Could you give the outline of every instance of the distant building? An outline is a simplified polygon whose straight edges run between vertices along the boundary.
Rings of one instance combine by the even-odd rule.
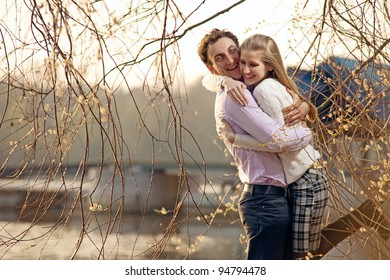
[[[318,109],[319,115],[322,122],[327,123],[332,123],[341,113],[345,117],[351,117],[360,113],[362,108],[369,110],[369,116],[374,119],[384,122],[389,117],[390,95],[389,82],[390,84],[390,66],[376,63],[377,62],[359,62],[356,60],[338,57],[331,57],[326,61],[320,64],[314,70],[298,70],[295,74],[294,79],[303,94],[309,97]],[[287,70],[290,76],[296,71],[291,67]]]

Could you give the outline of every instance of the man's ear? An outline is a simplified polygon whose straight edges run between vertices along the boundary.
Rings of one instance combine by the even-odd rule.
[[[206,66],[212,74],[218,74],[216,70],[215,69],[212,64],[210,65],[206,65]]]

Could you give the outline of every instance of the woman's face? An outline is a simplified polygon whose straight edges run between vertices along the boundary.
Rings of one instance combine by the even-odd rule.
[[[262,62],[260,58],[261,56],[259,52],[260,51],[246,50],[245,49],[241,51],[240,61],[239,66],[240,64],[240,69],[244,79],[244,83],[247,85],[257,85],[263,80],[268,77],[268,72],[272,70],[272,67],[268,66]]]

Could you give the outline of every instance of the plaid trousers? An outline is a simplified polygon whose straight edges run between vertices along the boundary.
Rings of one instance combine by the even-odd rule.
[[[329,184],[324,170],[311,168],[299,179],[289,185],[292,220],[292,232],[293,252],[300,253],[313,252],[319,248],[321,237],[321,229],[322,219],[329,195],[328,190]]]

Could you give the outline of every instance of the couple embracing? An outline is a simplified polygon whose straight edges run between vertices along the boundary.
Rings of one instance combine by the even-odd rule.
[[[371,200],[367,200],[355,210],[321,229],[322,219],[327,202],[329,185],[325,171],[315,165],[320,155],[311,144],[312,133],[306,122],[316,121],[316,109],[310,102],[299,95],[297,87],[287,75],[277,44],[271,37],[259,34],[248,37],[240,46],[237,37],[229,31],[215,29],[205,35],[198,47],[198,55],[213,75],[206,76],[202,83],[207,88],[218,92],[215,103],[215,115],[217,130],[234,159],[243,188],[239,203],[239,215],[248,239],[248,259],[264,259],[268,260],[320,258],[340,242],[358,230],[362,225],[375,226],[383,239],[389,239],[389,230],[386,222]]]

